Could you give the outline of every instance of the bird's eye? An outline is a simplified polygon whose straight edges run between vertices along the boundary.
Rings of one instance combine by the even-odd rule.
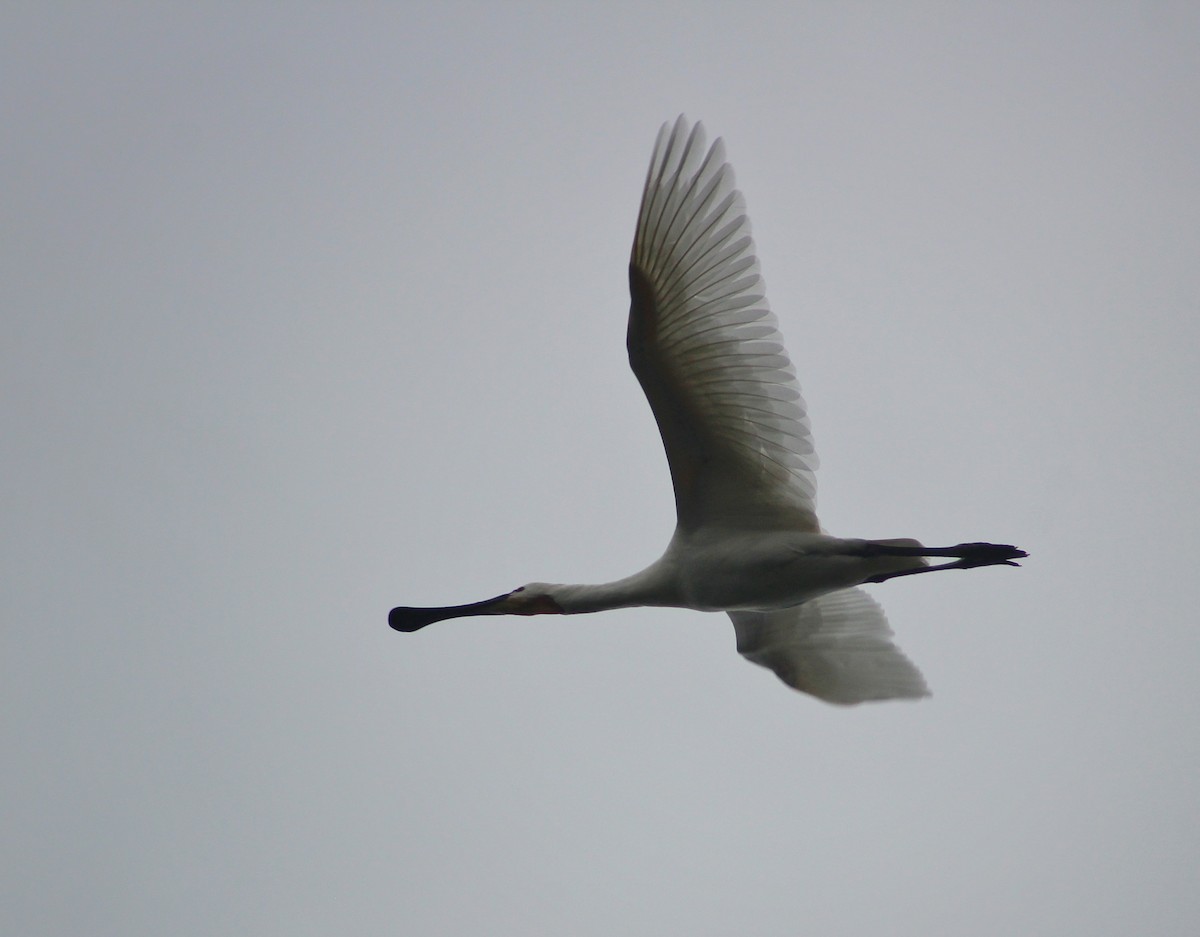
[[[512,591],[515,593],[520,592],[521,592],[525,591],[525,587],[521,586]]]

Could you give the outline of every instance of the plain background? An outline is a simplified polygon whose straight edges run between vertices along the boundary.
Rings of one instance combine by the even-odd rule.
[[[616,935],[1193,935],[1200,924],[1200,634],[1195,611],[1198,341],[1200,337],[1200,16],[1194,3],[607,3],[599,4],[5,4],[0,15],[0,190],[4,484],[0,930],[13,935]],[[823,524],[841,535],[1014,542],[1032,552],[1026,565],[896,581],[873,590],[935,693],[929,701],[836,709],[794,693],[736,656],[725,616],[647,609],[576,618],[462,620],[406,636],[385,627],[391,605],[475,601],[531,580],[603,582],[656,558],[673,526],[668,474],[651,416],[624,359],[625,269],[642,178],[658,126],[683,110],[725,138],[750,208],[765,277],[814,419]]]

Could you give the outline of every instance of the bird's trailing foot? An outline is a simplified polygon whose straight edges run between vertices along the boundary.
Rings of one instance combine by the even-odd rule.
[[[979,542],[958,545],[947,549],[947,553],[930,553],[926,555],[945,555],[959,557],[956,568],[970,568],[989,565],[1003,565],[1020,566],[1014,560],[1027,557],[1028,553],[1011,545],[1005,545]]]

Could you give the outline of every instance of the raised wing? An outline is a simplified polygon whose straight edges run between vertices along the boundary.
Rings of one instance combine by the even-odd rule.
[[[890,639],[892,633],[881,607],[861,589],[852,588],[830,593],[796,607],[768,612],[728,612],[736,630],[738,651],[749,660],[774,671],[785,684],[831,703],[847,705],[865,701],[924,697],[930,693],[920,672]]]
[[[630,265],[631,307],[627,341],[631,365],[651,405],[663,440],[675,490],[678,523],[685,531],[708,525],[755,529],[785,528],[817,532],[814,470],[816,463],[807,416],[793,368],[765,297],[742,195],[737,189],[720,138],[706,151],[702,124],[690,127],[683,116],[660,130],[645,184]]]

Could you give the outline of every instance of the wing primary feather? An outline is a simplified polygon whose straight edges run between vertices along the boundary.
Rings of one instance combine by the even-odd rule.
[[[719,138],[706,148],[704,127],[681,116],[660,128],[646,176],[631,255],[630,278],[632,300],[628,333],[629,359],[655,415],[671,469],[680,527],[693,530],[708,524],[755,529],[819,530],[813,500],[815,459],[808,420],[794,370],[766,299],[743,199]]]

